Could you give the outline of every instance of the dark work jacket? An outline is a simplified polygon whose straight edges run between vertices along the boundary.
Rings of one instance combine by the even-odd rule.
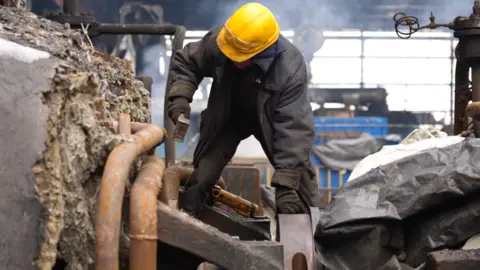
[[[271,182],[273,186],[282,186],[299,191],[308,204],[312,206],[319,204],[318,187],[310,156],[313,144],[314,130],[313,115],[308,96],[307,70],[304,59],[299,50],[284,37],[280,36],[278,42],[284,50],[276,56],[272,57],[263,77],[258,95],[258,120],[261,126],[260,141],[268,158],[275,170]],[[200,137],[194,157],[194,166],[198,162],[215,141],[216,136],[226,127],[231,117],[232,98],[231,83],[234,74],[230,60],[221,52],[216,43],[216,39],[221,27],[217,27],[208,32],[200,41],[187,44],[183,49],[176,52],[173,58],[170,71],[172,85],[169,100],[171,101],[178,97],[187,98],[191,103],[195,91],[204,77],[213,77],[213,82],[209,97],[207,108],[201,113]]]

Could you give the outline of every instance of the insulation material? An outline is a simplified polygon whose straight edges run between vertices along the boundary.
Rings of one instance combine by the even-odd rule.
[[[104,164],[113,146],[129,138],[116,135],[99,122],[117,120],[120,112],[130,113],[134,122],[150,122],[150,97],[140,81],[135,80],[130,63],[96,52],[81,33],[70,29],[68,25],[62,25],[39,17],[26,11],[0,7],[0,67],[20,67],[16,73],[8,73],[10,77],[0,77],[5,82],[0,82],[0,92],[8,94],[0,98],[0,102],[13,105],[5,109],[3,122],[12,115],[33,121],[35,125],[25,127],[20,121],[11,120],[12,127],[3,131],[1,150],[11,145],[11,152],[18,148],[23,148],[17,159],[28,162],[29,166],[8,175],[0,169],[1,179],[28,179],[32,178],[30,189],[35,189],[35,195],[44,209],[35,215],[41,216],[39,252],[33,257],[22,254],[31,266],[33,261],[39,269],[51,269],[58,257],[67,263],[67,269],[92,269],[95,254],[94,237],[95,204]],[[17,136],[25,136],[24,145],[14,144]],[[23,198],[23,194],[12,193],[13,200]],[[0,208],[3,212],[7,204],[1,201]],[[23,100],[32,100],[22,107]],[[12,96],[12,102],[4,100]],[[28,135],[39,132],[38,136]]]

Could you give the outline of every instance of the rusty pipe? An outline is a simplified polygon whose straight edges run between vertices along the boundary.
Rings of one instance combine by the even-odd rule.
[[[177,166],[168,167],[165,172],[164,177],[162,181],[162,188],[160,192],[160,201],[168,205],[173,208],[178,208],[179,190],[180,186],[184,186],[190,177],[194,169],[181,166],[175,165]],[[225,180],[221,176],[216,184],[226,190]]]
[[[173,208],[178,209],[178,205],[179,191],[180,186],[185,184],[191,175],[193,171],[193,169],[180,166],[171,166],[166,169],[162,182],[162,188],[160,192],[160,201],[164,203]]]
[[[132,132],[131,127],[131,119],[130,114],[125,113],[121,113],[119,116],[118,128],[119,134],[130,135],[131,135]]]
[[[130,197],[130,239],[129,260],[130,270],[156,270],[157,258],[157,241],[158,237],[157,226],[157,197],[160,191],[162,184],[162,180],[165,170],[165,163],[163,159],[153,155],[146,159],[139,172],[133,186]]]
[[[137,158],[149,150],[163,142],[166,132],[162,127],[153,124],[143,125],[144,128],[135,133],[132,137],[132,142],[128,142],[117,145],[110,154],[104,168],[97,208],[95,224],[96,236],[96,255],[95,270],[119,270],[119,240],[121,221],[122,203],[129,171],[130,167]]]

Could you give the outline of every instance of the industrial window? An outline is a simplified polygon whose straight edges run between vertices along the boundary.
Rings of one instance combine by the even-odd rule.
[[[364,46],[364,55],[367,57],[436,57],[451,57],[451,40],[445,40],[411,39],[407,40],[397,39],[366,39]]]
[[[407,85],[407,96],[408,98],[405,105],[406,110],[419,111],[449,111],[450,109],[451,88],[450,85]]]
[[[450,85],[379,85],[387,90],[388,95],[387,98],[387,103],[390,111],[401,111],[405,110],[410,111],[424,112],[431,111],[449,111],[450,107],[451,89]]]
[[[357,39],[326,39],[321,49],[314,54],[315,57],[360,57],[362,52],[362,47],[361,40]]]
[[[331,83],[326,83],[324,84],[313,84],[312,87],[317,88],[341,88],[339,89],[346,88],[360,88],[360,83],[345,84]]]
[[[360,83],[361,79],[361,58],[314,58],[311,63],[312,77],[312,84],[331,83],[345,84],[356,83]]]
[[[387,84],[449,84],[451,81],[451,60],[448,58],[430,59],[412,58],[406,58],[402,59],[396,58],[365,58],[364,63],[364,82],[368,84],[376,84],[380,83]]]

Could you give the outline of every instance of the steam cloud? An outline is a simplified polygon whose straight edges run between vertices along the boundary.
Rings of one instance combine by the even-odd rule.
[[[429,23],[430,11],[434,14],[438,23],[447,23],[453,21],[456,16],[470,16],[474,0],[426,0],[421,5],[411,0],[397,1],[393,5],[391,0],[378,0],[374,1],[356,0],[286,0],[282,1],[274,0],[264,0],[259,2],[265,5],[274,13],[283,29],[294,29],[309,25],[314,25],[326,30],[347,28],[351,29],[386,30],[393,30],[393,15],[398,12],[403,12],[409,15],[418,17],[420,25]],[[196,8],[199,16],[203,17],[217,25],[223,24],[234,11],[244,4],[250,2],[245,0],[229,1],[207,0],[198,0]]]

